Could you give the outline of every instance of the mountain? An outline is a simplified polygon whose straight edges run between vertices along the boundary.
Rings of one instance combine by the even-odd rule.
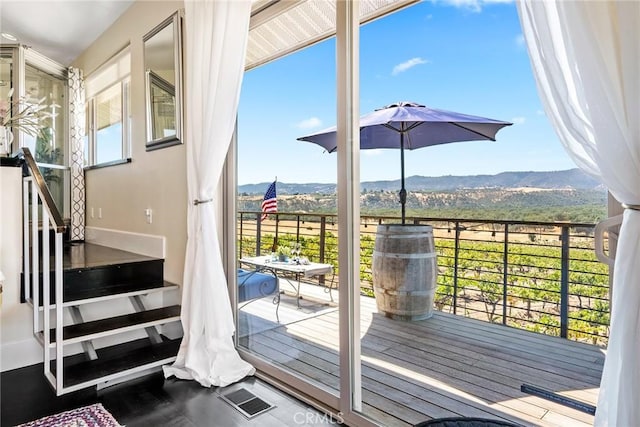
[[[336,190],[336,184],[326,183],[307,183],[305,184],[285,183],[278,181],[277,184],[277,195],[284,195],[307,194],[333,194]],[[263,182],[265,183],[240,185],[238,188],[238,193],[250,195],[255,194],[264,194],[271,182]]]
[[[594,190],[605,190],[601,183],[576,168],[562,171],[537,172],[531,171],[505,172],[494,175],[448,176],[435,177],[413,176],[406,178],[405,185],[408,191],[448,191],[462,189],[509,188],[524,188]],[[277,191],[279,195],[312,194],[333,194],[337,185],[325,183],[310,183],[302,184],[278,182]],[[361,182],[361,191],[371,191],[386,190],[397,191],[400,187],[400,180],[393,180],[389,181],[377,181]],[[237,192],[247,195],[264,193],[270,183],[240,185]]]

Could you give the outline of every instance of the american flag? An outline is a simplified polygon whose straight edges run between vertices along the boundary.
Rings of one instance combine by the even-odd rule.
[[[267,218],[267,213],[273,213],[277,212],[276,186],[276,181],[274,181],[268,188],[266,192],[262,203],[261,208],[262,213],[261,220],[262,221]]]

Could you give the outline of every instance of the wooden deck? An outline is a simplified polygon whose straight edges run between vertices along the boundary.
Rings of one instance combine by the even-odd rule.
[[[593,424],[593,416],[567,406],[521,392],[521,384],[532,385],[592,405],[596,404],[604,357],[603,350],[597,347],[444,313],[438,312],[430,319],[417,322],[394,321],[378,314],[373,299],[361,297],[362,400],[364,413],[386,426],[407,426],[432,418],[461,416],[503,419],[522,425],[563,426],[585,426]],[[290,311],[294,306],[283,305],[280,310],[281,324],[266,319],[256,328],[251,328],[241,340],[241,345],[260,355],[334,390],[339,387],[338,348],[338,312],[327,308],[326,304],[314,311],[312,301],[306,300],[301,305],[310,307],[298,321]],[[274,308],[268,301],[261,309],[259,300],[251,316],[273,316]]]

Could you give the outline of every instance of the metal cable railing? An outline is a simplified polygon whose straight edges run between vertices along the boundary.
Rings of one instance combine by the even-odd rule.
[[[436,309],[492,322],[600,345],[606,344],[609,331],[609,274],[607,266],[597,261],[594,252],[594,224],[561,222],[512,221],[428,218],[413,217],[409,220],[416,224],[430,224],[433,228],[439,271],[435,302]],[[261,212],[243,212],[238,213],[238,257],[268,253],[276,245],[302,244],[303,254],[313,261],[331,263],[337,271],[337,243],[338,235],[336,215],[293,213],[272,214],[263,223],[259,220]],[[360,268],[361,289],[363,294],[373,296],[371,265],[377,224],[399,223],[399,218],[384,216],[362,216],[360,226],[361,263]]]

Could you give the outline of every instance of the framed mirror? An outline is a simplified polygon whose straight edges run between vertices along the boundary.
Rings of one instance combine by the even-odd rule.
[[[181,18],[180,13],[176,12],[143,37],[144,50],[146,113],[146,151],[182,144],[182,39]]]

